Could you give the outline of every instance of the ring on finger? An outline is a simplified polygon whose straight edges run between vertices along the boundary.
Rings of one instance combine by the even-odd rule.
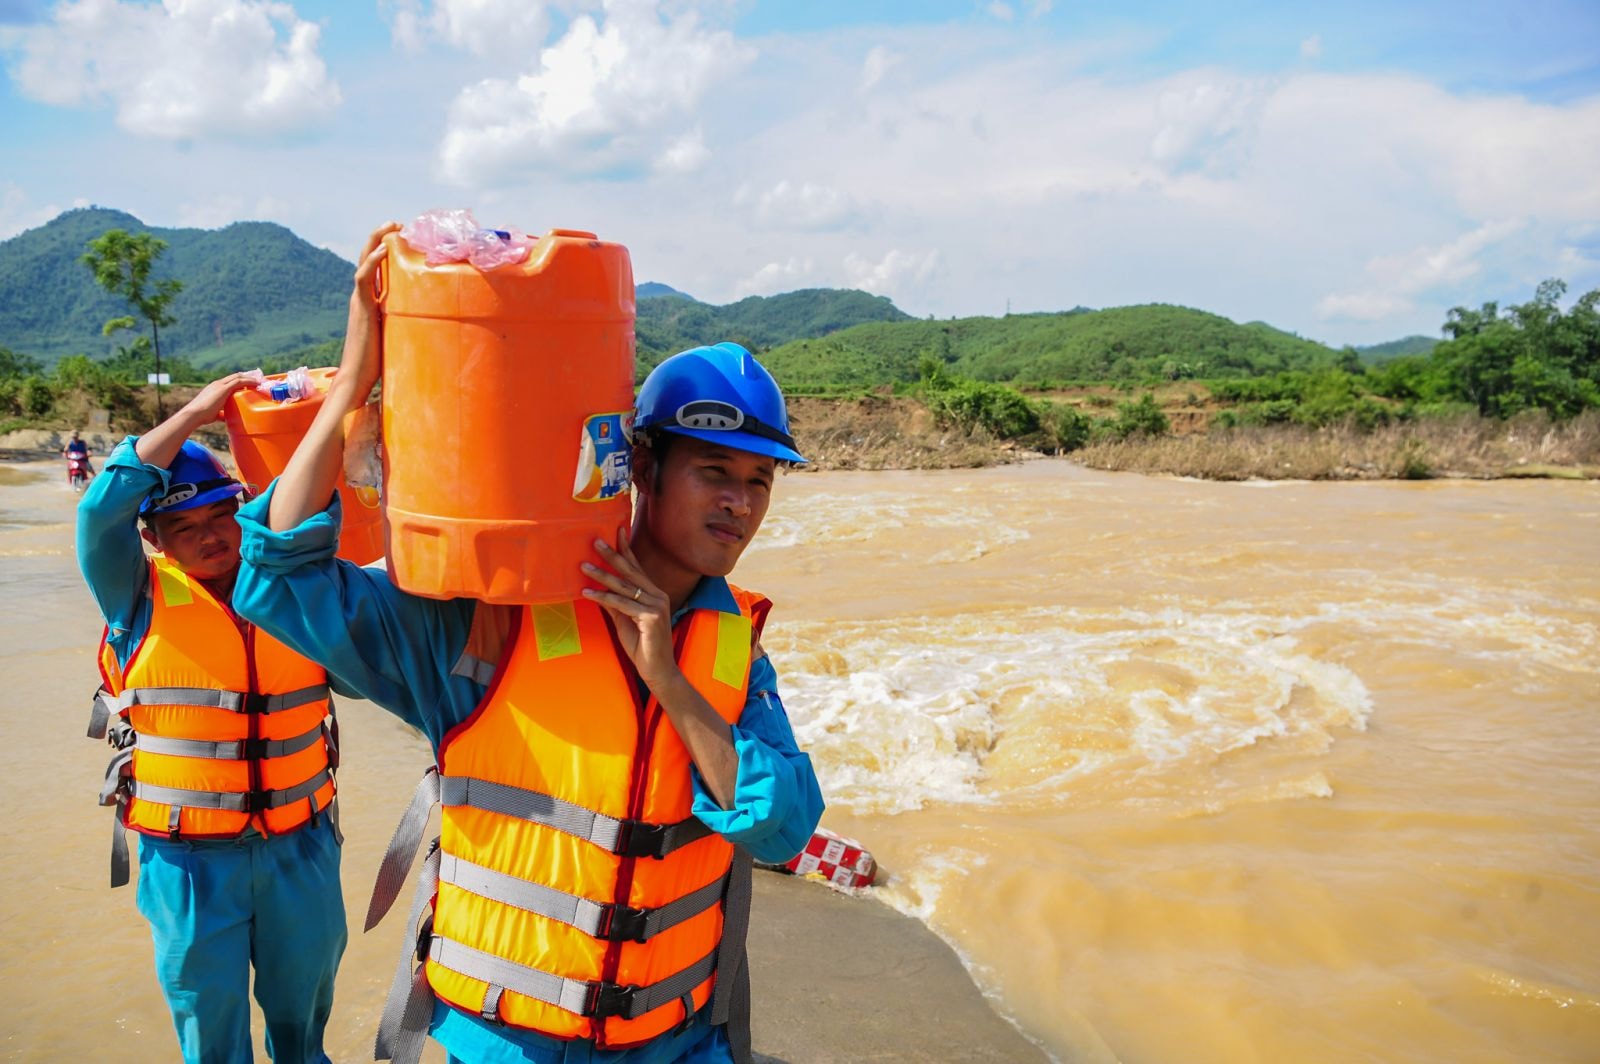
[[[640,601],[642,597],[642,587],[635,587],[632,597],[635,602]]]

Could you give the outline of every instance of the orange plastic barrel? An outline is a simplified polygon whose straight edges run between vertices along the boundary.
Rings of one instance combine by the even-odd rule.
[[[630,518],[628,433],[633,402],[635,296],[627,249],[580,231],[554,229],[543,235],[524,262],[483,271],[463,262],[430,267],[397,233],[389,236],[379,283],[385,288],[382,381],[382,431],[385,459],[384,497],[391,580],[409,592],[435,598],[470,597],[494,603],[546,603],[576,598],[586,585],[578,563],[595,559],[594,539],[612,541]]]
[[[315,393],[293,402],[278,402],[256,390],[247,388],[234,393],[224,407],[223,416],[229,436],[231,453],[242,479],[255,490],[262,490],[281,473],[315,417],[336,370],[329,368],[309,370]],[[383,514],[373,493],[359,492],[341,480],[339,489],[343,515],[338,555],[363,566],[384,554]],[[271,375],[267,380],[283,380],[285,375]]]

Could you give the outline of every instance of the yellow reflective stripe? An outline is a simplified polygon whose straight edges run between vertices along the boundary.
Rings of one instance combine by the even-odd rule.
[[[719,613],[718,618],[716,651],[712,669],[712,677],[716,680],[731,687],[741,687],[746,683],[751,647],[751,620],[742,614]]]
[[[163,600],[167,606],[190,605],[193,601],[193,593],[184,577],[178,571],[159,563],[155,567]]]
[[[548,605],[534,605],[529,608],[534,625],[539,660],[545,661],[581,653],[581,641],[578,631],[576,613],[572,603],[565,602]]]

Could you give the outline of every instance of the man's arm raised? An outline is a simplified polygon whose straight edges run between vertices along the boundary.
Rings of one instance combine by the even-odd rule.
[[[387,250],[381,241],[400,226],[391,222],[378,227],[367,239],[354,278],[342,359],[319,412],[278,480],[269,508],[269,527],[274,531],[288,531],[328,506],[341,472],[343,453],[343,417],[367,401],[380,372],[380,308],[373,281]]]

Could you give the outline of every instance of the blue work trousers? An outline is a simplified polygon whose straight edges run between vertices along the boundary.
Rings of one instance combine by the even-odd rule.
[[[157,974],[170,1009],[185,1064],[250,1064],[253,1056],[250,1032],[249,982],[251,965],[255,967],[255,996],[265,1016],[267,1053],[277,1064],[321,1064],[330,1060],[323,1049],[323,1034],[332,1006],[335,974],[348,937],[340,881],[340,846],[330,817],[321,816],[318,823],[278,837],[249,836],[236,841],[182,841],[139,835],[138,909],[151,924]]]

